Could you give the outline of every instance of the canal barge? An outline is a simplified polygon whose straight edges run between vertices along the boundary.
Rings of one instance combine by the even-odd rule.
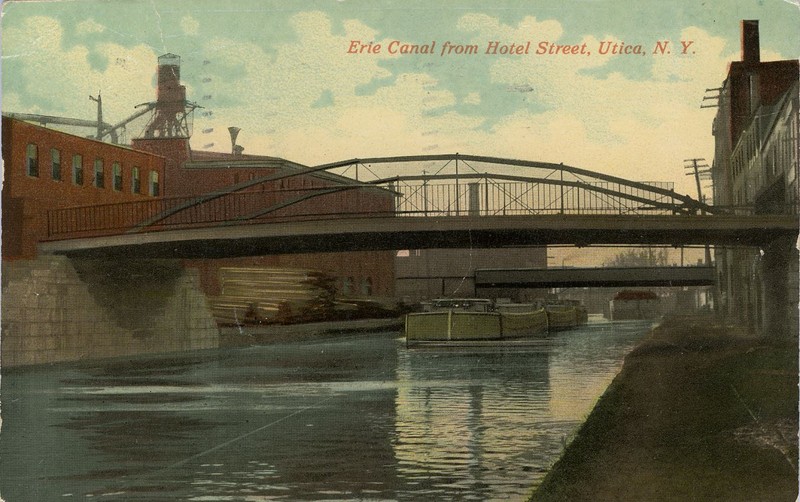
[[[587,317],[585,309],[575,305],[512,304],[508,303],[495,304],[491,300],[463,298],[461,299],[437,299],[427,305],[424,312],[406,314],[405,320],[405,334],[407,345],[443,344],[470,342],[484,342],[532,339],[545,336],[551,331],[569,329],[586,323]]]

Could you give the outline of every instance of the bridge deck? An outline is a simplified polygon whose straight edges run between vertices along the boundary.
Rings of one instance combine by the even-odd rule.
[[[624,267],[602,268],[502,269],[479,269],[475,271],[475,287],[522,287],[533,288],[578,287],[590,286],[594,287],[669,286],[694,286],[713,285],[715,281],[714,268],[706,266],[674,267],[665,267]]]
[[[106,257],[113,255],[172,258],[211,258],[291,253],[440,248],[486,248],[508,246],[571,244],[581,246],[597,244],[666,245],[706,245],[760,246],[782,236],[798,236],[798,215],[723,216],[607,215],[541,215],[534,216],[382,217],[355,217],[335,219],[295,220],[273,223],[186,229],[42,242],[39,249],[45,253]]]

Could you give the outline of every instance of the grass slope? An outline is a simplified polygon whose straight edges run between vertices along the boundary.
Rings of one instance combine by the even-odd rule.
[[[796,341],[778,343],[741,336],[736,329],[715,325],[712,318],[683,317],[667,321],[626,358],[623,369],[600,400],[574,440],[532,496],[531,501],[795,501],[798,493],[797,447],[798,411],[798,353]]]

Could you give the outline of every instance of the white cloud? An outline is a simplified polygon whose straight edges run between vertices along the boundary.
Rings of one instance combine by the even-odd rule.
[[[651,54],[636,56],[611,55],[507,57],[499,58],[490,69],[492,81],[510,86],[529,86],[538,101],[550,107],[553,111],[537,114],[521,111],[501,121],[492,132],[492,141],[482,137],[478,141],[517,156],[566,163],[638,180],[676,180],[676,190],[691,193],[692,186],[682,174],[682,158],[713,155],[713,141],[710,128],[713,115],[699,107],[705,88],[718,86],[724,78],[725,70],[733,55],[723,53],[725,41],[711,36],[699,28],[689,27],[682,34],[682,40],[693,40],[694,54],[655,57]],[[612,33],[599,40],[587,36],[577,41],[560,41],[562,31],[558,23],[528,19],[512,28],[484,15],[464,17],[459,25],[490,39],[513,40],[531,39],[531,30],[538,35],[534,40],[547,40],[559,43],[586,43],[587,48],[598,47],[600,40],[620,41]],[[636,63],[640,61],[624,58],[645,58],[652,67],[652,78],[635,79],[616,72],[605,76],[583,70],[600,68],[615,59]]]
[[[456,152],[565,163],[638,180],[677,180],[679,191],[692,192],[691,180],[683,176],[682,158],[712,155],[711,121],[714,112],[698,108],[705,88],[720,85],[728,62],[738,56],[724,53],[724,42],[695,27],[685,28],[681,38],[694,41],[695,55],[674,57],[632,56],[539,56],[486,58],[488,75],[499,88],[532,90],[528,94],[549,109],[538,114],[523,108],[496,121],[490,130],[483,119],[457,112],[459,105],[481,106],[489,89],[475,90],[460,98],[422,67],[394,75],[387,66],[401,55],[346,53],[351,39],[387,44],[374,29],[357,20],[347,21],[336,31],[325,13],[305,12],[292,17],[294,40],[268,48],[230,37],[201,41],[198,50],[204,59],[225,61],[244,70],[242,77],[216,78],[199,89],[188,89],[189,99],[200,101],[200,94],[215,96],[231,95],[243,104],[218,106],[203,102],[214,117],[195,116],[193,148],[215,143],[217,151],[230,145],[226,127],[233,125],[243,128],[239,140],[248,153],[274,155],[313,165],[345,158],[405,154]],[[26,84],[23,95],[4,95],[4,110],[92,117],[93,105],[86,97],[102,90],[106,116],[114,122],[132,114],[132,105],[154,99],[153,70],[157,55],[149,46],[124,47],[114,43],[99,44],[93,51],[82,45],[62,47],[62,27],[54,18],[29,18],[23,27],[5,30],[6,46],[24,47],[25,64],[19,76]],[[457,24],[470,42],[543,40],[596,46],[600,40],[587,36],[566,40],[560,23],[527,18],[512,27],[484,14],[467,14]],[[646,58],[651,72],[644,81],[616,73],[601,75],[602,66],[625,57]],[[12,110],[15,105],[36,100],[55,103],[56,110]],[[196,33],[200,25],[187,15],[180,24],[185,33]],[[312,108],[321,95],[330,96],[334,106]],[[89,64],[90,57],[104,60],[101,71]],[[99,29],[97,23],[85,21],[84,33]],[[363,93],[376,80],[383,81],[381,87]],[[613,33],[601,40],[615,40]]]
[[[85,20],[81,22],[76,25],[76,32],[80,35],[94,34],[98,33],[102,33],[107,29],[103,25],[90,18]]]
[[[217,38],[205,49],[245,63],[247,75],[237,86],[245,100],[258,106],[224,110],[215,117],[216,145],[226,144],[225,126],[235,124],[243,128],[241,142],[250,152],[276,155],[312,165],[346,158],[386,155],[457,152],[559,162],[638,180],[675,180],[678,192],[692,193],[692,181],[683,176],[682,158],[712,155],[711,112],[698,108],[705,88],[721,83],[730,55],[722,55],[723,43],[698,29],[689,27],[682,36],[695,40],[698,54],[675,61],[644,56],[619,56],[499,57],[488,67],[492,81],[513,88],[524,86],[551,110],[539,114],[523,109],[498,121],[490,131],[483,127],[485,120],[451,111],[458,102],[455,95],[432,76],[424,72],[396,74],[391,84],[379,88],[373,94],[357,95],[358,87],[391,75],[380,63],[397,56],[346,54],[344,47],[353,39],[383,43],[372,29],[356,20],[345,24],[344,34],[334,35],[329,19],[322,13],[304,13],[292,19],[298,41],[281,45],[270,55],[255,45]],[[527,18],[515,26],[507,26],[484,14],[463,16],[458,25],[472,36],[470,44],[486,40],[522,40],[545,38],[558,42],[563,31],[557,22]],[[614,58],[647,57],[652,64],[652,78],[638,81],[616,72],[603,76],[581,70],[599,69]],[[310,108],[324,91],[332,94],[336,107]],[[480,104],[481,95],[474,91],[461,100],[465,104]],[[574,42],[596,48],[600,40],[584,36]],[[617,40],[612,34],[602,40]]]
[[[481,100],[480,93],[476,92],[471,92],[473,93],[469,93],[463,100],[463,103],[466,104],[473,105],[477,105],[481,103]]]
[[[184,34],[193,36],[198,34],[200,25],[198,20],[189,15],[187,15],[182,18],[180,22],[180,26]]]
[[[153,98],[152,80],[153,64],[156,56],[148,46],[140,45],[129,48],[110,43],[100,44],[96,49],[96,56],[106,62],[104,70],[95,69],[89,62],[90,51],[87,46],[77,45],[65,50],[62,46],[63,29],[59,21],[48,17],[30,17],[21,28],[6,29],[4,35],[7,46],[29,48],[29,52],[24,53],[25,64],[21,66],[18,78],[25,82],[24,92],[28,101],[52,103],[54,108],[43,113],[81,118],[94,117],[94,106],[88,99],[88,95],[96,95],[99,89],[103,96],[104,112],[107,117],[123,118],[134,113],[133,105]],[[31,109],[20,110],[9,109],[9,111],[37,112]]]

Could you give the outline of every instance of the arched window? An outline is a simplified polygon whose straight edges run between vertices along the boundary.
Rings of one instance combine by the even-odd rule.
[[[122,191],[122,171],[119,162],[114,162],[112,166],[113,182],[113,189],[116,191]]]
[[[72,162],[72,180],[75,185],[83,185],[83,163],[82,156],[78,154],[73,155]]]
[[[57,149],[51,149],[51,171],[52,179],[59,181],[61,180],[61,164],[60,151]]]
[[[38,149],[37,145],[33,144],[28,144],[26,150],[26,171],[28,176],[37,177],[39,176],[38,161]]]
[[[342,288],[342,294],[346,295],[351,293],[353,289],[353,277],[348,277],[343,279]]]
[[[131,188],[132,193],[138,194],[141,193],[140,175],[138,167],[133,167],[132,170],[131,181],[132,179]]]
[[[94,163],[94,186],[98,188],[104,188],[104,178],[103,159],[96,159]]]
[[[159,196],[159,181],[158,172],[152,170],[150,174],[149,187],[149,194],[152,196]]]
[[[372,295],[372,281],[371,277],[367,277],[367,278],[362,279],[361,286],[361,294],[364,296],[368,296]]]

